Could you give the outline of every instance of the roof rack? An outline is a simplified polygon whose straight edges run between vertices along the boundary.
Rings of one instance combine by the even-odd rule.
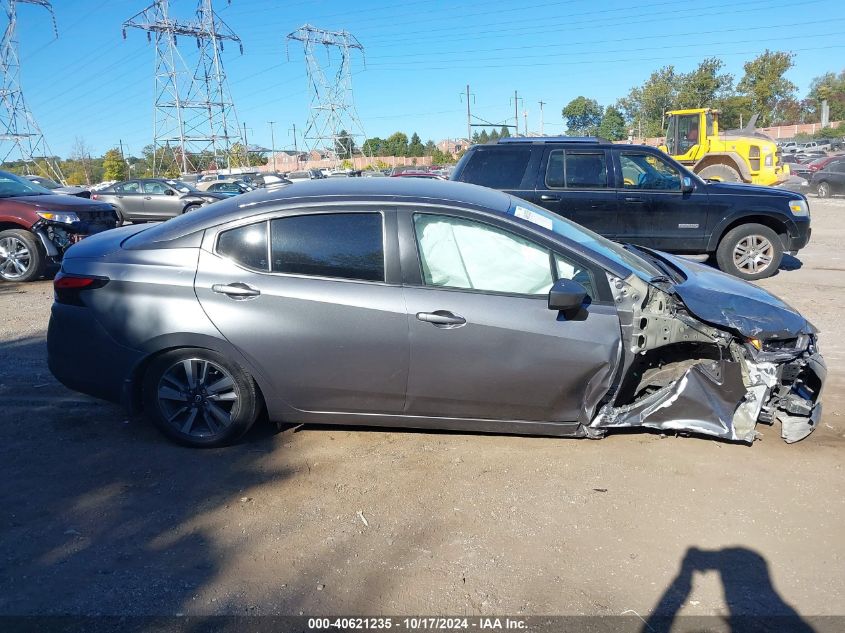
[[[610,143],[609,140],[598,137],[580,137],[558,136],[544,136],[540,137],[507,137],[498,139],[498,143],[502,144],[519,143],[551,142],[555,143],[559,142],[593,144],[606,143]]]

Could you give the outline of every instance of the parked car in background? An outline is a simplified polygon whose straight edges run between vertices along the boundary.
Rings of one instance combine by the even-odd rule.
[[[198,183],[197,190],[218,193],[228,197],[234,196],[254,190],[255,188],[239,180],[233,179],[209,181]]]
[[[438,174],[427,171],[417,171],[405,170],[400,172],[391,174],[391,177],[396,178],[418,178],[447,180],[446,178]]]
[[[809,206],[804,195],[788,190],[702,180],[655,147],[615,144],[593,138],[553,137],[501,138],[497,143],[471,146],[453,171],[452,179],[503,190],[535,203],[612,239],[674,253],[714,255],[721,270],[750,281],[770,276],[779,268],[784,252],[795,253],[806,245],[810,236]]]
[[[307,170],[293,171],[286,174],[285,178],[292,182],[325,178],[325,175],[320,170],[314,169]]]
[[[54,193],[59,194],[71,195],[83,198],[90,198],[91,192],[91,188],[76,186],[70,186],[62,185],[49,178],[36,175],[25,175],[24,178]]]
[[[822,169],[831,162],[842,157],[836,156],[826,156],[817,158],[805,163],[800,163],[790,167],[792,175],[801,176],[807,178],[813,173]]]
[[[798,143],[795,141],[787,141],[780,143],[781,152],[785,154],[790,154],[795,152],[798,147]]]
[[[276,172],[267,172],[250,175],[248,178],[240,178],[247,184],[256,188],[272,185],[283,185],[290,184],[291,181],[287,179],[284,175]]]
[[[845,193],[845,157],[840,157],[830,162],[823,168],[813,173],[810,180],[810,186],[817,194],[821,198],[827,198],[837,194]]]
[[[84,237],[115,227],[119,218],[110,205],[74,196],[58,194],[24,178],[0,170],[0,280],[22,282],[35,280],[42,276],[50,266],[58,264],[70,246]]]
[[[92,193],[92,199],[107,202],[117,209],[122,219],[134,222],[165,220],[194,210],[227,197],[223,193],[200,191],[181,181],[172,179],[149,178],[119,182],[105,189]]]
[[[83,241],[68,251],[57,279],[47,342],[49,371],[70,389],[140,409],[170,439],[195,447],[228,444],[246,432],[263,410],[272,421],[457,430],[599,438],[617,428],[647,427],[753,444],[756,424],[779,424],[787,443],[803,439],[818,426],[826,368],[816,346],[817,330],[799,313],[763,289],[702,265],[646,248],[622,247],[531,203],[497,191],[454,182],[407,178],[354,179],[301,183],[276,192],[252,192],[248,208],[232,199],[159,225],[128,226]]]

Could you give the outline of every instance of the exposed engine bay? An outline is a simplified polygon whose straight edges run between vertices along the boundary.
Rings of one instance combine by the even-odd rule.
[[[634,276],[625,279],[609,278],[621,323],[623,348],[619,370],[605,400],[597,403],[595,416],[582,427],[588,437],[602,437],[608,428],[641,427],[714,436],[731,441],[752,443],[757,436],[756,425],[781,423],[781,436],[788,443],[800,441],[815,429],[821,416],[820,394],[826,375],[824,361],[816,349],[815,330],[808,323],[802,332],[742,332],[743,322],[731,318],[735,306],[721,306],[719,314],[727,315],[725,325],[715,326],[694,316],[670,284],[650,284]]]

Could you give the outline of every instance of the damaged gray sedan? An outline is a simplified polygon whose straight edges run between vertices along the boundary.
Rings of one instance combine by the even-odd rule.
[[[157,225],[131,225],[89,238],[68,250],[57,278],[48,338],[49,368],[67,387],[142,411],[172,440],[195,446],[222,445],[242,435],[264,410],[271,421],[294,423],[405,427],[599,438],[616,428],[644,427],[752,443],[759,424],[778,425],[787,443],[805,438],[819,424],[825,367],[816,345],[817,330],[795,310],[760,288],[701,265],[655,251],[615,244],[543,209],[500,192],[461,183],[405,179],[319,180],[280,190],[251,192]]]

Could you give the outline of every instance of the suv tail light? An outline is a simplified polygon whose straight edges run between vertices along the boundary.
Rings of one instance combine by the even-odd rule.
[[[70,275],[60,272],[55,277],[53,282],[55,302],[62,304],[80,306],[84,306],[81,296],[81,291],[91,290],[103,287],[108,283],[109,279],[101,277],[74,275]]]

